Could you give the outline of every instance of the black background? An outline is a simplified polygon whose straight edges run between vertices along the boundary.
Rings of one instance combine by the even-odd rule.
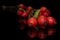
[[[4,0],[0,1],[0,5],[3,6],[1,5],[12,6],[14,5],[15,6],[21,3],[25,4],[27,6],[32,6],[34,8],[39,8],[43,5],[47,7],[51,12],[51,16],[55,17],[56,21],[57,19],[57,24],[55,26],[57,30],[56,34],[54,36],[50,37],[49,37],[45,40],[59,40],[60,36],[59,38],[60,34],[59,31],[60,33],[60,24],[59,26],[60,22],[60,5],[59,7],[60,2],[57,0],[40,0],[42,1],[36,0],[5,0],[3,1]],[[5,39],[10,39],[23,40],[28,40],[30,39],[26,36],[25,31],[21,31],[15,26],[17,26],[16,23],[17,25],[16,17],[17,19],[16,14],[17,16],[16,11],[18,10],[14,11],[10,12],[11,11],[3,11],[1,7],[0,8],[1,8],[0,11],[1,9],[0,15],[1,19],[0,17],[1,22],[0,23],[2,24],[1,27],[2,25],[1,33],[3,33],[1,37]],[[39,40],[39,38],[34,38],[34,40],[37,39],[35,40]]]

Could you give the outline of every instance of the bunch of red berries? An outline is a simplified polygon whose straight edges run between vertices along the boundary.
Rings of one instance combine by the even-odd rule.
[[[56,21],[54,17],[50,16],[51,13],[50,10],[49,10],[44,6],[43,6],[39,9],[34,9],[30,6],[27,7],[23,4],[19,4],[18,6],[17,15],[20,17],[18,21],[20,24],[20,29],[22,29],[23,30],[26,26],[25,26],[26,24],[29,29],[30,28],[29,30],[28,28],[27,34],[30,38],[35,38],[37,36],[41,39],[43,39],[47,37],[49,35],[53,35],[56,31],[56,29],[50,26],[52,26],[56,24]],[[47,30],[46,31],[46,29],[47,29]]]

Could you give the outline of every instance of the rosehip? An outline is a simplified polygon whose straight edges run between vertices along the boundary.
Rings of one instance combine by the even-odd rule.
[[[28,26],[31,26],[29,27],[33,26],[33,27],[37,25],[37,21],[36,18],[32,17],[30,18],[29,18],[27,22]]]
[[[39,31],[38,33],[38,37],[41,39],[45,39],[47,36],[43,31]]]
[[[56,31],[57,30],[53,28],[49,28],[48,31],[48,35],[53,35]]]
[[[21,8],[25,8],[25,6],[26,5],[22,4],[17,5]]]
[[[23,13],[23,11],[22,10],[18,10],[17,13],[20,17]]]
[[[34,30],[31,31],[30,29],[27,34],[30,38],[35,38],[37,34],[38,33]]]
[[[50,15],[50,11],[48,10],[47,10],[42,14],[45,16],[49,16]]]
[[[47,20],[46,16],[42,15],[38,17],[38,23],[41,25],[47,25]]]
[[[47,8],[43,6],[40,8],[40,12],[43,13],[47,10]]]
[[[28,6],[27,9],[29,11],[33,8],[30,6]]]
[[[26,13],[25,11],[22,15],[22,17],[27,17],[28,15],[27,11]]]
[[[53,25],[56,24],[56,21],[53,17],[49,16],[48,18],[47,16],[47,20],[49,25]]]

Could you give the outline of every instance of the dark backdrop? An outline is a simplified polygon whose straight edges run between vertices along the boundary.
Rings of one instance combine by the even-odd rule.
[[[9,5],[13,6],[14,5],[15,6],[21,3],[25,4],[27,6],[32,6],[34,8],[40,8],[43,4],[45,6],[52,12],[51,15],[55,17],[57,21],[57,25],[55,25],[55,26],[57,30],[56,34],[52,37],[49,38],[48,36],[47,40],[59,40],[60,36],[59,38],[60,34],[59,32],[60,30],[60,24],[59,26],[60,22],[60,5],[59,7],[60,2],[56,0],[48,0],[50,1],[44,0],[40,0],[42,1],[36,0],[9,0],[11,1],[7,0],[3,1],[4,0],[0,1],[0,5],[3,6],[1,5],[11,6]],[[26,36],[24,31],[20,31],[16,26],[17,26],[16,23],[17,25],[16,17],[17,19],[16,14],[17,16],[16,11],[18,10],[14,11],[10,12],[11,11],[3,11],[1,7],[0,8],[1,8],[0,11],[1,11],[0,15],[1,19],[0,18],[1,22],[2,26],[1,24],[2,28],[1,32],[2,31],[1,33],[3,33],[1,37],[2,37],[6,39],[8,38],[9,39],[24,40],[28,40],[30,39]],[[36,38],[34,39],[38,40],[40,39]],[[5,38],[5,37],[6,37],[7,38]]]

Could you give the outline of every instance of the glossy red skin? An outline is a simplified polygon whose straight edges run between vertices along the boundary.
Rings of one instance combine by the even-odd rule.
[[[36,18],[32,17],[28,19],[27,21],[28,27],[29,25],[31,28],[31,26],[35,27],[37,25],[37,21]],[[32,25],[30,25],[30,24],[31,24]]]
[[[17,5],[21,8],[25,8],[25,6],[26,5],[22,4]]]
[[[47,18],[43,15],[42,15],[38,17],[38,21],[39,25],[44,25],[45,23],[46,21],[47,23]]]
[[[40,8],[40,12],[43,13],[47,10],[47,8],[43,6]]]
[[[45,16],[49,16],[50,15],[50,11],[48,10],[47,10],[42,14]]]
[[[47,37],[46,33],[45,35],[43,31],[39,31],[38,33],[38,37],[41,39],[45,39]]]
[[[49,28],[48,31],[48,35],[53,35],[56,31],[57,30],[53,28]]]
[[[50,25],[54,25],[56,22],[56,21],[53,17],[49,16],[50,17],[47,17],[48,24]]]
[[[23,13],[23,11],[22,10],[18,10],[17,13],[20,17]]]
[[[28,6],[27,9],[29,11],[33,8],[30,6]]]
[[[46,16],[46,17],[50,15],[50,12],[51,11],[47,10],[46,11],[42,13],[40,11],[40,15],[42,15]]]
[[[27,11],[26,13],[25,11],[22,15],[22,17],[27,17],[28,15]]]
[[[38,33],[34,30],[30,31],[29,30],[27,34],[29,38],[35,38],[37,34]],[[31,33],[30,34],[30,32],[31,32]]]

